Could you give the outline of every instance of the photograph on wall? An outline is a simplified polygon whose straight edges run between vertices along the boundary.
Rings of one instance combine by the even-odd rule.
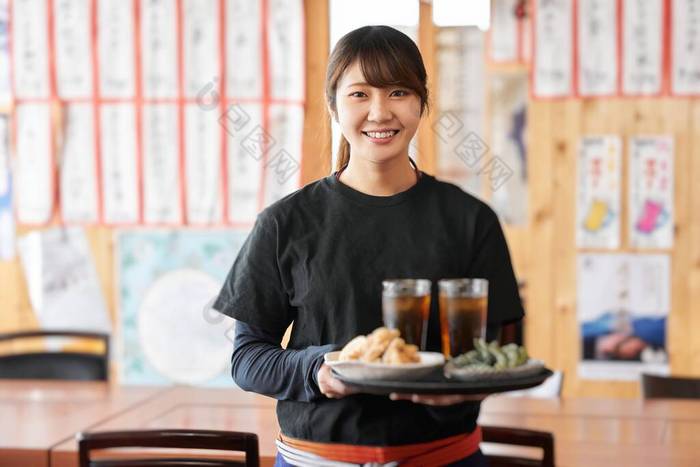
[[[589,379],[624,380],[637,380],[642,372],[664,374],[668,373],[668,356],[666,342],[667,317],[670,313],[670,259],[669,255],[647,254],[580,254],[578,258],[577,307],[581,344],[581,358],[578,368],[579,377]]]
[[[628,201],[629,210],[628,219],[629,223],[630,247],[656,249],[673,247],[674,202],[674,142],[671,136],[644,136],[631,138],[629,144],[628,184],[629,188]]]
[[[135,230],[118,232],[115,262],[118,290],[118,308],[121,325],[117,353],[119,360],[120,380],[123,384],[156,385],[180,384],[233,387],[230,368],[234,326],[232,319],[219,313],[211,307],[248,232],[228,230],[195,231]]]
[[[589,136],[582,139],[579,144],[578,167],[576,235],[576,243],[579,248],[599,248],[614,249],[619,248],[620,242],[621,180],[621,139],[616,136],[603,136],[593,137]]]

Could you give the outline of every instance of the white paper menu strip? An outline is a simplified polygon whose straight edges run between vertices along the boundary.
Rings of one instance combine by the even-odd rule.
[[[583,96],[611,95],[616,93],[618,72],[617,67],[617,3],[609,0],[578,0],[578,48],[577,52],[579,65],[578,72],[579,94]]]
[[[114,98],[129,98],[135,95],[134,36],[134,15],[132,2],[123,0],[101,0],[97,2],[98,14],[98,42],[100,93],[101,97]]]
[[[534,94],[538,97],[566,97],[572,93],[573,59],[573,36],[572,32],[573,14],[573,0],[534,0],[535,8],[535,37],[536,43],[533,73],[534,85]]]
[[[17,127],[16,156],[15,198],[17,202],[16,208],[18,221],[25,224],[42,224],[48,222],[51,218],[54,202],[54,188],[50,122],[50,105],[43,103],[27,103],[17,106],[15,123]]]
[[[673,0],[672,5],[673,16],[672,41],[672,68],[671,72],[672,80],[672,92],[677,95],[700,95],[700,0]]]
[[[55,59],[57,90],[58,96],[65,99],[91,97],[93,92],[92,73],[92,50],[93,44],[91,36],[91,9],[89,0],[53,0],[53,13],[55,44]]]
[[[12,5],[12,49],[15,96],[19,99],[48,98],[50,90],[49,82],[48,29],[47,2],[43,0],[13,0]]]
[[[664,9],[662,0],[623,0],[622,4],[623,16],[623,69],[622,90],[625,95],[655,95],[661,93],[663,68],[663,17]]]

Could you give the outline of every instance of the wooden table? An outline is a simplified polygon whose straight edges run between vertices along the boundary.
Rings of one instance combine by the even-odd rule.
[[[95,383],[20,383],[0,383],[0,465],[44,466],[77,467],[77,444],[73,436],[80,431],[170,428],[212,429],[255,432],[259,435],[262,465],[272,465],[276,454],[274,441],[279,431],[272,399],[234,389],[169,388],[113,388]],[[479,423],[530,428],[554,432],[555,436],[557,466],[698,466],[700,457],[700,401],[661,401],[576,399],[564,400],[542,400],[493,396],[484,402]],[[488,452],[495,448],[484,444],[484,450]]]
[[[485,424],[528,428],[552,432],[555,436],[556,462],[558,466],[664,466],[699,466],[700,459],[700,401],[680,400],[658,400],[654,401],[597,399],[544,400],[503,397],[491,397],[484,402],[479,422]],[[492,445],[483,445],[484,452],[492,451]]]
[[[67,382],[20,380],[0,380],[0,467],[43,467],[49,465],[49,451],[53,446],[73,437],[75,433],[130,408],[134,407],[167,390],[167,388],[125,387],[111,386],[107,383],[95,382]]]

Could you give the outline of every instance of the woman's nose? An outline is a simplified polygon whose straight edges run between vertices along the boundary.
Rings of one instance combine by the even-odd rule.
[[[370,106],[368,117],[368,121],[380,122],[389,120],[392,118],[392,114],[388,104],[385,99],[381,97],[377,97],[372,100]]]

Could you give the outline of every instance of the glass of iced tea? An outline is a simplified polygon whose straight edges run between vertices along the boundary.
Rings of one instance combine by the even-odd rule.
[[[488,301],[488,281],[484,279],[444,279],[439,281],[439,304],[442,344],[443,353],[446,358],[456,357],[474,348],[473,339],[485,337]]]
[[[431,281],[426,279],[392,279],[383,281],[382,305],[383,321],[386,327],[399,330],[403,339],[409,344],[413,344],[424,350],[427,331],[427,322],[430,310],[431,286]]]

